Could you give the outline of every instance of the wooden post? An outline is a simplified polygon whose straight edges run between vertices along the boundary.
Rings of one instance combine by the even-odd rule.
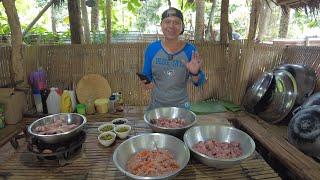
[[[74,44],[81,44],[83,39],[81,20],[81,15],[80,11],[79,0],[68,0],[68,8],[70,25],[71,37],[71,43]]]
[[[220,31],[220,41],[222,44],[226,44],[227,42],[228,36],[227,38],[228,34],[228,26],[229,28],[228,14],[229,0],[223,0],[221,6],[221,14]]]
[[[281,6],[282,9],[281,10],[280,26],[279,29],[279,36],[277,37],[282,38],[286,38],[287,36],[288,29],[290,16],[290,10],[289,8],[285,6]]]
[[[11,33],[11,49],[12,47],[11,55],[12,67],[9,69],[12,69],[10,73],[11,79],[11,84],[13,87],[19,82],[23,82],[22,87],[24,84],[25,80],[23,64],[22,47],[22,37],[21,27],[19,19],[15,5],[15,0],[3,0],[2,2],[6,13],[8,18],[8,22],[10,27]]]
[[[250,22],[248,38],[249,41],[254,40],[255,40],[257,25],[259,17],[259,13],[260,1],[258,0],[252,0],[252,4],[250,16]]]
[[[111,25],[111,5],[112,1],[110,0],[106,0],[106,15],[107,19],[106,30],[105,34],[106,32],[106,43],[109,44],[111,43],[111,33],[112,35],[111,28],[112,28]]]

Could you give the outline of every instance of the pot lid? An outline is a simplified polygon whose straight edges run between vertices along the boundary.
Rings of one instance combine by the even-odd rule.
[[[300,105],[312,94],[316,84],[316,74],[314,70],[310,67],[304,64],[284,64],[275,69],[281,70],[285,70],[289,72],[295,78],[297,85],[297,95],[295,105]]]
[[[275,83],[270,86],[274,87],[269,91],[272,94],[266,94],[266,96],[270,97],[269,99],[265,99],[265,102],[260,103],[264,103],[262,107],[257,114],[260,117],[268,122],[277,123],[284,119],[288,114],[291,110],[295,103],[295,102],[297,95],[297,86],[294,77],[288,72],[284,70],[275,70],[273,73],[275,80],[271,83]]]
[[[269,72],[266,72],[262,74],[255,82],[246,92],[243,99],[243,103],[242,103],[245,109],[249,112],[254,113],[254,108],[266,93],[271,83],[273,78],[273,74]]]

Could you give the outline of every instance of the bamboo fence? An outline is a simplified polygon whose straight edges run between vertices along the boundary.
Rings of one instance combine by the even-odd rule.
[[[60,45],[26,46],[23,49],[23,59],[25,74],[26,78],[32,72],[41,67],[46,71],[48,80],[49,87],[58,87],[64,89],[74,89],[78,81],[86,74],[97,73],[105,77],[109,83],[112,91],[122,91],[126,105],[146,105],[149,100],[149,93],[141,89],[138,78],[135,73],[142,70],[143,64],[143,55],[147,43],[117,43],[119,44],[101,45]],[[232,41],[226,45],[209,42],[195,43],[203,60],[203,70],[206,72],[207,82],[203,87],[195,87],[189,82],[188,87],[191,101],[198,101],[210,98],[230,101],[237,104],[240,104],[247,88],[265,71],[271,71],[280,64],[285,63],[303,63],[311,66],[316,72],[318,77],[320,73],[320,47],[288,47],[272,45],[249,43],[246,41]],[[11,70],[10,51],[10,47],[0,47],[0,86],[4,86],[10,84],[12,75]],[[319,79],[316,86],[319,90]]]

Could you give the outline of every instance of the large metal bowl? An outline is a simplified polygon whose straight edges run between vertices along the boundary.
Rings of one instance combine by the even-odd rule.
[[[179,139],[173,136],[165,134],[159,133],[147,133],[149,134],[144,134],[133,137],[121,143],[115,150],[113,154],[113,161],[116,167],[123,173],[129,177],[135,179],[169,179],[174,177],[179,174],[181,170],[185,168],[190,158],[190,153],[188,147]],[[153,177],[139,176],[133,174],[127,171],[126,165],[130,157],[141,150],[146,149],[155,150],[156,148],[160,148],[169,150],[173,155],[180,167],[178,171],[164,176],[157,176]]]
[[[235,165],[239,164],[244,160],[251,156],[255,149],[255,144],[253,140],[249,135],[242,131],[238,129],[229,126],[217,125],[206,125],[204,126],[197,126],[193,127],[186,131],[183,138],[185,143],[191,151],[194,156],[200,161],[208,166],[213,167],[220,169],[231,167]],[[237,158],[225,159],[216,158],[210,157],[201,153],[200,153],[193,149],[193,146],[197,143],[201,141],[211,140],[213,139],[222,142],[228,142],[235,141],[239,142],[241,147],[243,151],[243,155]]]
[[[182,137],[185,131],[195,124],[197,122],[197,118],[195,114],[191,111],[184,108],[170,107],[161,107],[163,108],[158,108],[148,111],[144,114],[144,120],[153,131],[154,132],[169,134],[178,137]],[[152,123],[151,122],[152,119],[158,119],[160,118],[167,118],[171,119],[176,118],[181,118],[186,120],[186,126],[185,126],[181,128],[169,128],[161,127],[157,126]]]
[[[87,121],[85,116],[75,113],[58,113],[60,114],[55,114],[47,116],[46,116],[35,121],[28,127],[28,133],[32,136],[47,143],[54,144],[52,143],[57,143],[63,141],[65,141],[73,137],[79,133],[83,128]],[[34,131],[36,127],[43,125],[49,124],[53,123],[55,119],[64,119],[69,124],[75,124],[79,125],[75,128],[69,131],[62,133],[55,134],[51,135],[44,135],[38,134]]]

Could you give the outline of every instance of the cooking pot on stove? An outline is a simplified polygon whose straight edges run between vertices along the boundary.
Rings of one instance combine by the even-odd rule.
[[[304,109],[301,110],[294,115],[290,121],[289,125],[288,126],[288,138],[289,142],[308,155],[315,157],[320,157],[320,105],[312,105],[314,106],[309,106]]]
[[[75,113],[58,113],[60,114],[55,114],[47,116],[46,116],[35,121],[31,124],[30,124],[28,128],[28,132],[31,136],[44,142],[47,143],[51,144],[66,141],[75,136],[79,134],[83,129],[87,121],[85,116]],[[73,124],[77,125],[76,127],[70,130],[61,133],[45,135],[39,134],[35,129],[39,126],[41,126],[50,124],[59,119],[60,119],[64,121],[69,125]]]
[[[312,94],[316,84],[316,74],[314,70],[310,67],[304,64],[284,64],[276,68],[276,70],[285,70],[289,72],[295,79],[297,84],[297,95],[295,105],[300,105]]]

